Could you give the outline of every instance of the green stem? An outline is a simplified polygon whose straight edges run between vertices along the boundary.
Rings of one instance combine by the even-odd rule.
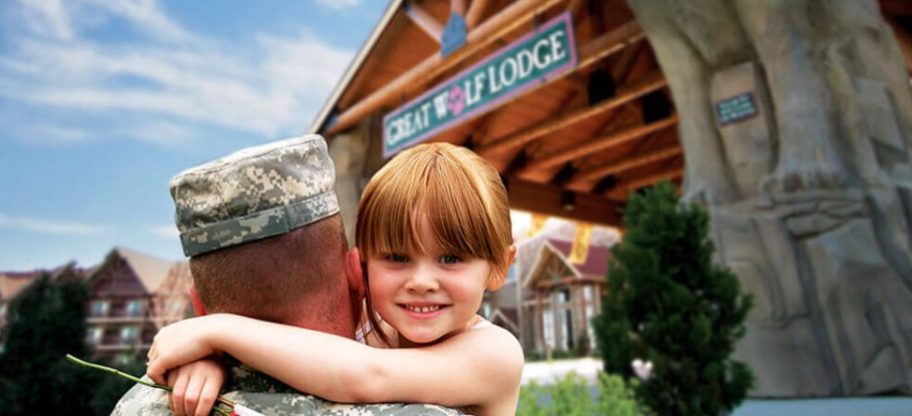
[[[172,390],[171,387],[154,383],[123,372],[113,368],[85,361],[78,358],[70,354],[66,354],[67,360],[78,365],[103,371],[117,375],[128,379],[140,384],[155,388],[163,389],[169,392]]]
[[[117,375],[146,386],[161,389],[169,392],[173,391],[171,387],[154,383],[123,372],[113,368],[85,361],[78,358],[70,354],[66,354],[66,359],[71,362],[81,366],[103,371]],[[233,409],[234,405],[234,402],[219,396],[217,401]],[[217,406],[213,408],[219,413],[226,415],[230,415],[231,411],[219,408]]]

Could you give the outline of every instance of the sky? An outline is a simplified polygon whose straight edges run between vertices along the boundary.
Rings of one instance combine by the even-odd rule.
[[[169,260],[182,259],[168,187],[168,180],[180,171],[239,149],[304,133],[349,63],[380,18],[388,3],[384,0],[308,0],[288,1],[192,0],[9,0],[0,2],[0,271],[20,271],[54,267],[74,259],[80,266],[94,266],[115,246],[127,247]]]

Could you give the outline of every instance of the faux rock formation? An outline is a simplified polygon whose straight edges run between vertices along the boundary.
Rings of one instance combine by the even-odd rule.
[[[686,160],[684,198],[709,207],[719,260],[736,271],[745,290],[755,295],[755,306],[736,356],[751,366],[758,380],[752,396],[789,397],[856,395],[912,391],[912,160],[912,96],[900,49],[875,0],[627,0],[650,41],[669,83],[680,119],[680,137]]]

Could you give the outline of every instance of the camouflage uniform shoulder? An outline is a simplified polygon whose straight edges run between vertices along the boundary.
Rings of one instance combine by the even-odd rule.
[[[231,369],[232,390],[223,395],[228,399],[233,400],[267,416],[311,415],[336,416],[453,416],[463,414],[455,410],[435,405],[406,403],[362,404],[344,404],[327,401],[315,396],[296,392],[288,386],[266,375],[243,366],[236,366]]]
[[[111,414],[113,416],[168,416],[173,415],[168,404],[168,393],[163,390],[146,386],[140,384],[136,384],[119,400]]]

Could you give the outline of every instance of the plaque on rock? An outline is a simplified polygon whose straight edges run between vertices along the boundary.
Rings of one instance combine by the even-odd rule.
[[[775,140],[771,135],[771,116],[767,90],[762,68],[754,62],[748,62],[722,69],[712,75],[710,95],[723,147],[740,194],[746,197],[757,195],[757,180],[768,175],[772,169],[776,145]]]
[[[717,116],[720,126],[725,126],[749,119],[757,115],[758,111],[756,102],[753,92],[747,92],[719,101],[715,105]]]

